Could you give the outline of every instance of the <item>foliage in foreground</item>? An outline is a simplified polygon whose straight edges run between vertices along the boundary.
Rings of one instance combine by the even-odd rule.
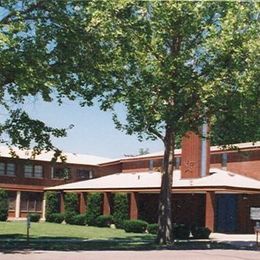
[[[8,195],[6,191],[2,189],[0,189],[0,221],[6,221],[8,217],[8,211],[9,207],[8,202]]]

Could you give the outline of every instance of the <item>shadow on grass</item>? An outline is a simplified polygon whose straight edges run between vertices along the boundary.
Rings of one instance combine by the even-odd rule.
[[[119,238],[115,237],[103,240],[90,240],[74,237],[45,237],[30,238],[29,242],[26,241],[26,236],[19,234],[14,234],[10,235],[0,235],[1,242],[0,243],[0,251],[7,254],[10,253],[22,253],[26,254],[33,250],[66,251],[82,251],[123,250],[139,251],[144,250],[198,250],[221,249],[236,249],[238,248],[231,245],[223,244],[211,241],[178,241],[171,245],[161,246],[155,244],[154,237],[139,235],[127,238]]]

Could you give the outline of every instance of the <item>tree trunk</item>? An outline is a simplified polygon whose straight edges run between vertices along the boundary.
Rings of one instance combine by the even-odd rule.
[[[162,244],[168,244],[173,242],[172,217],[172,201],[171,194],[172,184],[172,180],[174,165],[174,158],[175,136],[172,127],[166,127],[166,132],[164,140],[164,144],[165,150],[164,154],[163,171],[162,177],[160,194],[159,203],[159,208],[158,223],[159,227],[157,237],[157,243]]]

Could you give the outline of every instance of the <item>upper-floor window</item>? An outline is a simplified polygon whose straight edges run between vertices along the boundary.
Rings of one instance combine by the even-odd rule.
[[[24,177],[29,178],[42,178],[43,176],[43,166],[41,165],[35,165],[29,164],[25,164],[24,167]]]
[[[14,163],[10,163],[0,162],[0,176],[15,176],[16,174],[16,168]]]
[[[77,171],[77,177],[81,179],[89,179],[93,178],[93,172],[91,170],[79,169]]]
[[[61,179],[66,180],[71,178],[71,172],[70,168],[64,167],[66,168],[62,167],[53,167],[52,170],[52,178],[55,179]]]

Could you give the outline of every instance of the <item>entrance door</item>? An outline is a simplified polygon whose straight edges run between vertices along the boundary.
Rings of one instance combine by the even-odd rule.
[[[227,194],[219,195],[220,194],[216,195],[216,232],[225,233],[233,233],[236,231],[237,223],[237,196],[235,195]]]

